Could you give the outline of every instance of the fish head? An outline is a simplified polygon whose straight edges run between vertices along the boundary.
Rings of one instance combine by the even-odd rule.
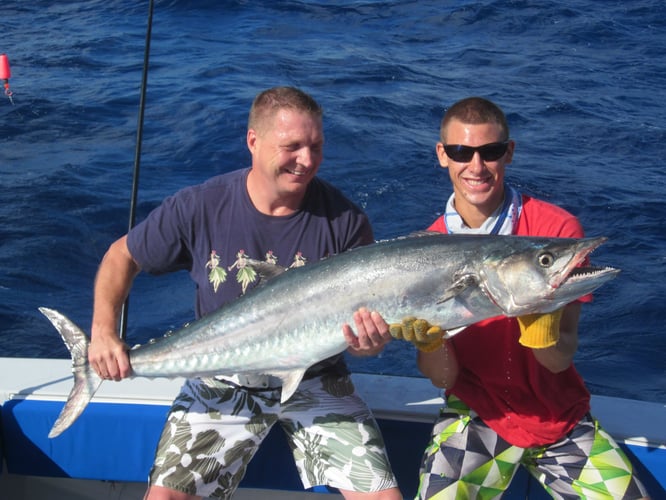
[[[486,256],[481,272],[481,286],[488,297],[508,316],[519,316],[525,314],[551,312],[591,292],[617,275],[621,271],[611,267],[595,267],[583,265],[591,252],[605,242],[607,238],[603,237],[574,239],[570,238],[543,238],[507,236],[500,247],[490,251]]]

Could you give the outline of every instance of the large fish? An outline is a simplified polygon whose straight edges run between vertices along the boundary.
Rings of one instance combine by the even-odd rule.
[[[211,314],[153,342],[133,348],[129,354],[134,377],[190,377],[241,374],[274,376],[282,380],[282,401],[290,399],[308,367],[347,348],[341,327],[359,307],[379,311],[388,322],[397,322],[410,314],[441,326],[450,336],[483,319],[500,315],[515,316],[538,312],[550,312],[590,292],[617,275],[618,269],[579,267],[589,253],[604,242],[605,238],[568,239],[477,235],[449,235],[429,233],[381,242],[349,251],[288,271],[266,263],[251,261],[252,265],[265,280],[255,289]],[[69,427],[84,409],[102,382],[87,362],[88,338],[84,332],[63,315],[53,309],[39,308],[60,333],[72,356],[75,383],[67,401],[48,436],[55,437]]]

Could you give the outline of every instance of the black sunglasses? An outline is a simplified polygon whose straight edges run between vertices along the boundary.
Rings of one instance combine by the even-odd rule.
[[[444,149],[448,157],[457,162],[468,162],[473,158],[474,153],[478,151],[481,158],[485,161],[495,161],[501,158],[506,152],[508,147],[509,141],[489,143],[481,146],[475,147],[463,145],[443,145]]]

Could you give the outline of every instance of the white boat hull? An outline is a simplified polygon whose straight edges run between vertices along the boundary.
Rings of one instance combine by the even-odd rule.
[[[183,379],[137,379],[104,383],[89,406],[73,426],[57,438],[49,439],[47,435],[71,389],[71,361],[62,359],[0,358],[0,398],[2,421],[0,444],[4,458],[3,469],[0,479],[0,500],[65,499],[138,499],[142,497],[154,450],[169,406]],[[406,498],[413,497],[417,484],[417,474],[421,453],[425,446],[431,425],[441,405],[441,392],[424,379],[366,374],[355,374],[353,378],[358,389],[371,406],[383,432],[391,460]],[[639,471],[653,498],[666,498],[666,405],[656,403],[593,395],[592,410],[604,427],[626,450]],[[273,500],[284,498],[321,498],[324,487],[314,492],[303,492],[281,430],[276,426],[250,464],[236,499],[265,498],[265,489],[270,489]],[[524,472],[520,470],[505,498],[549,498],[545,491]]]

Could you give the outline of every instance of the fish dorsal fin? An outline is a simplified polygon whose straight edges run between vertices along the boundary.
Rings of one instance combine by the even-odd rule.
[[[475,275],[470,274],[466,274],[461,276],[446,290],[444,294],[436,303],[440,304],[458,296],[471,286],[475,286],[479,283]]]
[[[251,259],[246,259],[246,264],[254,269],[260,277],[262,283],[281,274],[287,270],[287,269],[281,266],[274,264],[268,262]]]
[[[283,403],[291,397],[297,389],[305,373],[306,369],[301,369],[289,371],[279,372],[274,371],[268,374],[281,379],[282,383],[281,403]]]
[[[437,231],[419,230],[420,231],[416,231],[409,233],[407,237],[425,237],[437,235],[441,235],[442,233]]]
[[[401,240],[418,237],[431,237],[437,235],[442,235],[442,233],[437,231],[420,230],[416,231],[410,233],[406,235],[398,236],[393,239],[377,240],[376,243],[390,242],[397,240]]]

